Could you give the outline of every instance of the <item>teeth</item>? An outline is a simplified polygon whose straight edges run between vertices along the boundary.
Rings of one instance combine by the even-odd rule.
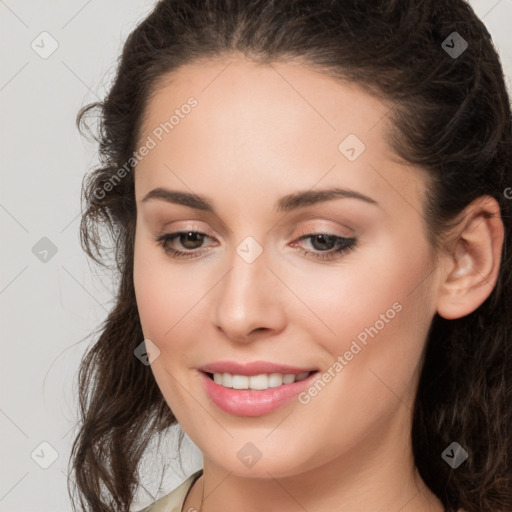
[[[213,378],[214,382],[225,387],[236,389],[245,389],[264,390],[266,389],[280,386],[284,384],[288,384],[305,379],[309,374],[311,372],[304,372],[298,375],[292,374],[283,374],[279,373],[261,374],[252,376],[236,375],[225,373],[214,373]]]
[[[249,377],[247,376],[237,375],[233,375],[232,378],[232,385],[233,389],[247,389],[249,386]]]

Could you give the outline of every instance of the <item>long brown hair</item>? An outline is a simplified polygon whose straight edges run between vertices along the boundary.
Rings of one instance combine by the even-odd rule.
[[[82,108],[76,122],[83,134],[86,118],[98,111],[100,166],[85,176],[82,190],[84,206],[79,235],[85,252],[104,267],[110,253],[118,281],[115,305],[96,333],[98,338],[85,355],[78,374],[81,422],[72,450],[73,490],[78,491],[81,509],[91,511],[128,512],[140,482],[139,463],[151,438],[177,422],[159,390],[150,368],[134,357],[134,350],[143,340],[133,286],[133,249],[136,212],[134,192],[134,153],[145,108],[159,78],[198,58],[228,56],[236,51],[257,62],[267,63],[294,58],[325,73],[357,84],[391,104],[389,143],[398,156],[425,169],[431,179],[425,217],[431,247],[440,248],[443,234],[463,208],[484,193],[497,199],[506,231],[501,266],[493,292],[472,314],[450,321],[435,315],[428,336],[423,367],[414,408],[412,435],[414,458],[422,478],[450,512],[462,507],[469,512],[512,511],[512,226],[511,222],[512,152],[511,106],[500,61],[488,30],[464,0],[450,0],[161,0],[126,40],[111,89],[105,99]],[[454,439],[470,453],[467,461],[455,470],[443,461],[441,453]],[[113,186],[108,186],[121,170],[126,170]]]

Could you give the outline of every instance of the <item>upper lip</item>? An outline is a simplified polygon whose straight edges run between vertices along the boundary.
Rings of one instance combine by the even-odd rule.
[[[268,373],[295,374],[300,374],[306,372],[317,371],[312,368],[303,368],[277,363],[262,361],[256,361],[243,364],[233,361],[219,361],[211,363],[199,367],[199,370],[209,373],[226,373],[250,376]]]

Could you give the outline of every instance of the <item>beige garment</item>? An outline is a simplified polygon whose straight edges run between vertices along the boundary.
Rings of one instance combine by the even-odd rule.
[[[202,475],[203,469],[200,469],[194,473],[175,489],[168,494],[159,499],[150,505],[139,511],[140,512],[182,512],[182,508],[188,492],[196,480]],[[193,509],[192,510],[183,512],[195,512]]]

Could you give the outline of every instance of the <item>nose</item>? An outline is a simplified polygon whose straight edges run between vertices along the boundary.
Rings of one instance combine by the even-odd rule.
[[[276,276],[275,270],[269,268],[265,250],[253,261],[249,263],[235,251],[231,260],[231,268],[216,287],[216,292],[212,298],[213,321],[217,329],[223,333],[225,337],[240,343],[247,343],[263,337],[275,335],[285,328],[284,285]]]

